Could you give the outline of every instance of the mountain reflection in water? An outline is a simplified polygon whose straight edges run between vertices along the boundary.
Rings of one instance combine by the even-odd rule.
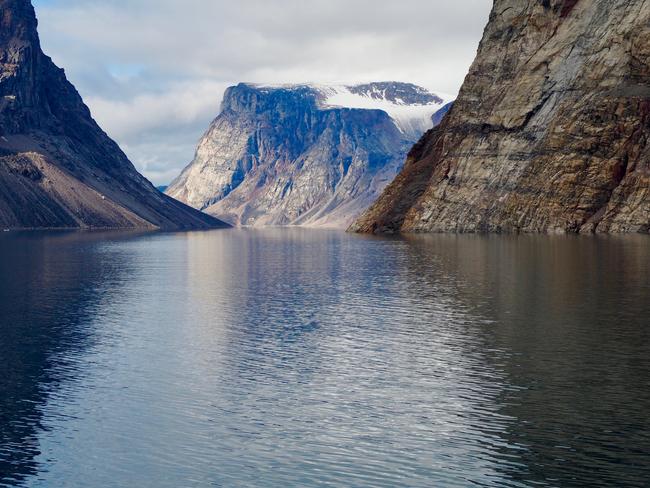
[[[640,236],[618,238],[431,236],[385,239],[299,229],[162,234],[91,233],[0,234],[0,486],[154,486],[469,486],[644,486],[650,477],[650,240]]]

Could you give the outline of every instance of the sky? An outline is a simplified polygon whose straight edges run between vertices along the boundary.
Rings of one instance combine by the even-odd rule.
[[[224,89],[240,82],[273,83],[351,83],[375,81],[402,81],[415,83],[435,91],[456,94],[474,58],[493,0],[85,0],[34,0],[43,50],[66,72],[69,79],[78,89],[101,127],[117,141],[138,169],[156,185],[168,184],[192,159],[198,140],[218,113]]]

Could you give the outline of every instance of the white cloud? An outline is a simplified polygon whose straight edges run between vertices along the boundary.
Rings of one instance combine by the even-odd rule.
[[[139,169],[156,183],[165,183],[192,158],[195,142],[215,115],[224,87],[243,81],[271,82],[408,80],[446,93],[457,91],[472,60],[492,3],[488,0],[403,0],[399,2],[370,0],[128,0],[35,0],[44,50],[67,71],[103,128],[121,144]]]
[[[139,134],[148,131],[167,135],[170,124],[183,127],[195,123],[197,119],[213,118],[219,110],[221,98],[227,84],[201,79],[170,84],[163,93],[147,92],[137,93],[133,96],[123,100],[115,100],[92,94],[84,98],[92,109],[96,119],[101,125],[114,128],[111,133],[115,138],[135,145],[140,138]]]

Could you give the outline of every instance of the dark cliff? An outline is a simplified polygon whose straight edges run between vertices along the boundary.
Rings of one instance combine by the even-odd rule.
[[[130,228],[134,227],[174,229],[219,227],[222,223],[158,192],[134,167],[117,145],[97,125],[76,90],[67,80],[64,73],[41,51],[35,13],[30,0],[0,0],[0,226],[7,228]]]
[[[475,61],[449,114],[413,148],[401,173],[369,210],[350,229],[361,232],[481,232],[602,233],[646,232],[650,231],[650,151],[647,140],[650,133],[650,4],[645,0],[496,0]]]

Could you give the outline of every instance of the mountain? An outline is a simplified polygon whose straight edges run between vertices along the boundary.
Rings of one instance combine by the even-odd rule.
[[[212,217],[201,213],[160,193],[138,173],[122,151],[97,125],[76,90],[67,80],[64,73],[42,52],[37,32],[37,20],[30,0],[0,0],[0,227],[7,228],[152,228],[177,229],[221,227],[223,223]]]
[[[350,229],[356,232],[425,232],[646,233],[650,231],[650,10],[645,0],[496,0],[477,55],[454,106],[440,125],[425,136],[411,151],[404,169],[377,201]]]
[[[400,169],[408,149],[432,124],[432,115],[449,101],[449,97],[437,95],[410,83],[384,82],[350,86],[340,85],[282,85],[268,86],[243,83],[228,89],[225,93],[221,111],[201,140],[194,160],[167,189],[168,195],[234,224],[247,225],[293,225],[346,227],[375,200]]]

